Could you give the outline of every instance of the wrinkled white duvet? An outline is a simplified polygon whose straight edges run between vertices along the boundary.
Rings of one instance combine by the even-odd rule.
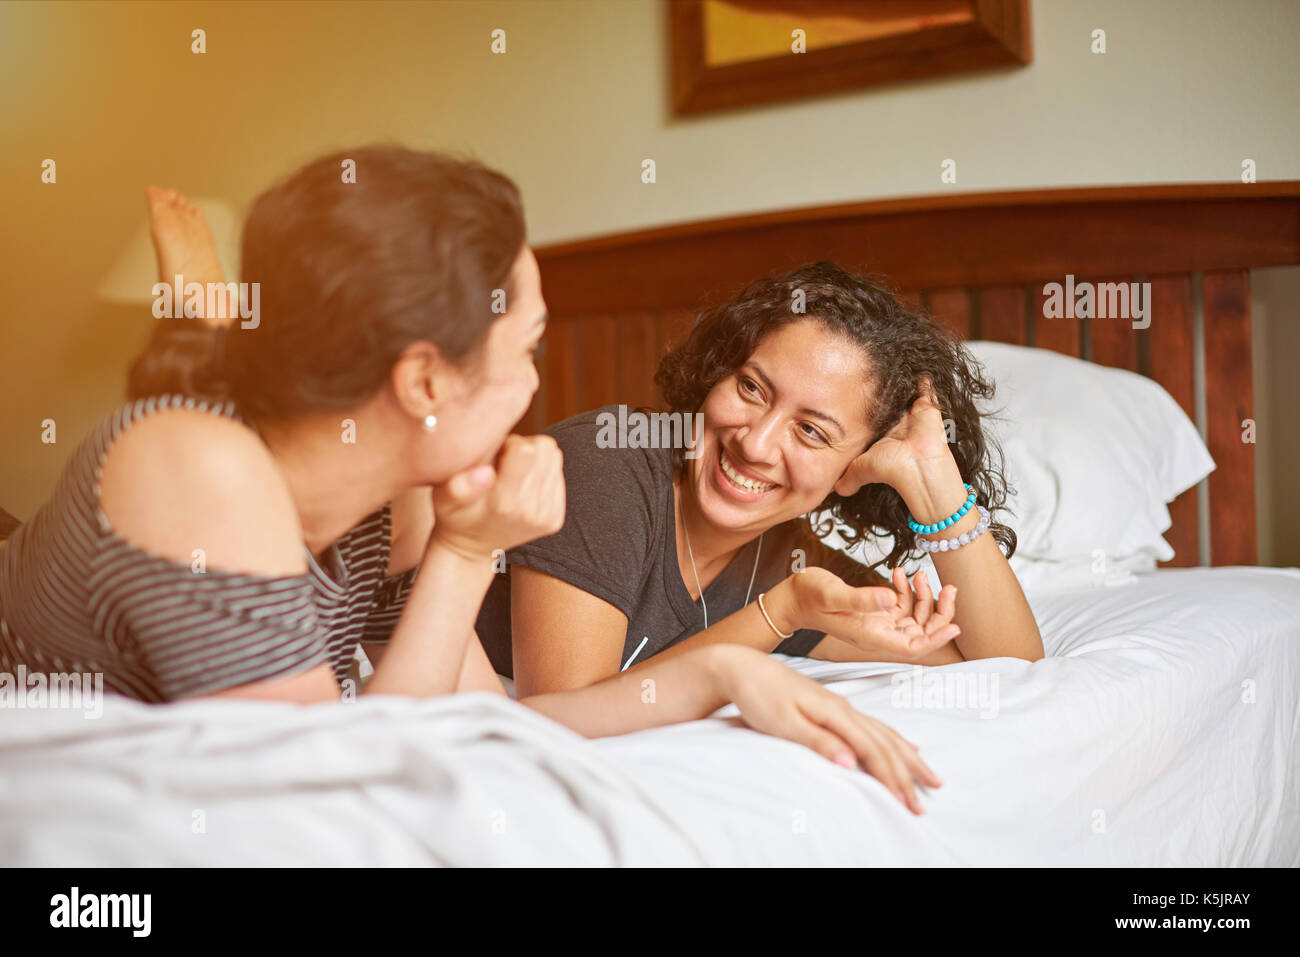
[[[928,813],[914,818],[874,778],[839,768],[801,747],[749,731],[725,710],[705,721],[591,742],[508,700],[484,694],[423,701],[365,695],[354,703],[312,707],[216,702],[147,706],[113,698],[98,721],[72,711],[0,711],[0,865],[322,865],[326,864],[583,865],[1300,865],[1300,801],[1296,788],[1300,726],[1300,569],[1219,568],[1158,571],[1122,588],[1029,591],[1050,657],[1034,664],[1001,658],[931,669],[789,660],[916,741],[946,785],[921,797]]]

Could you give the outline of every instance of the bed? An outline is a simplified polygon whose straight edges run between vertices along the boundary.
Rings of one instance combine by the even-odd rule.
[[[903,665],[790,661],[915,740],[945,783],[922,798],[927,813],[914,818],[875,779],[834,766],[809,750],[741,728],[728,709],[705,721],[590,742],[510,701],[483,694],[419,702],[362,696],[349,705],[311,707],[195,702],[157,708],[121,701],[96,722],[62,711],[0,724],[0,859],[12,864],[109,865],[897,865],[1295,866],[1300,860],[1300,812],[1295,797],[1300,668],[1300,570],[1191,568],[1162,571],[1121,602],[1099,600],[1093,588],[1029,595],[1051,657],[1032,665],[1006,658],[924,670],[997,683],[996,718],[982,707],[895,708],[894,696],[913,679]]]
[[[913,818],[875,779],[836,767],[803,748],[746,730],[729,708],[703,721],[590,742],[506,699],[479,694],[426,701],[371,697],[315,708],[206,701],[152,707],[114,698],[95,721],[71,710],[11,711],[0,723],[0,861],[32,865],[339,864],[1295,866],[1300,863],[1300,569],[1256,567],[1253,447],[1241,439],[1242,420],[1252,419],[1248,269],[1300,263],[1300,183],[1039,191],[938,197],[792,211],[658,229],[537,250],[552,322],[543,363],[543,386],[525,424],[530,429],[603,403],[651,404],[654,360],[704,300],[729,294],[754,275],[824,258],[889,276],[910,297],[971,340],[1031,347],[1158,382],[1203,436],[1216,468],[1169,503],[1165,555],[1121,576],[1022,578],[1048,651],[1042,662],[996,659],[925,669],[882,663],[788,662],[904,732],[946,783],[922,798],[927,814]],[[1042,321],[1043,285],[1066,277],[1150,282],[1160,320],[1139,331],[1124,323]]]

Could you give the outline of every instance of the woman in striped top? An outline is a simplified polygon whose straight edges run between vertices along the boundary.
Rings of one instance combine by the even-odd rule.
[[[259,285],[254,314],[160,319],[154,337],[129,372],[130,403],[111,414],[77,447],[50,501],[0,549],[0,669],[102,671],[107,688],[144,701],[163,702],[198,696],[276,699],[302,703],[336,700],[359,642],[371,652],[376,668],[364,692],[423,696],[466,690],[504,692],[472,628],[494,570],[493,553],[557,531],[563,523],[565,496],[561,456],[552,438],[510,436],[539,384],[532,358],[547,322],[537,265],[526,242],[522,206],[512,182],[477,163],[397,148],[371,148],[321,158],[257,198],[242,236],[243,279]],[[938,780],[897,732],[852,709],[844,699],[754,649],[718,644],[577,690],[533,696],[521,703],[591,737],[703,717],[733,700],[751,727],[800,742],[849,767],[861,764],[918,813],[913,779],[937,787]],[[217,282],[221,278],[196,211],[175,194],[155,194],[154,223],[164,282]],[[642,703],[647,679],[657,686],[656,708]],[[355,183],[339,173],[354,161]]]

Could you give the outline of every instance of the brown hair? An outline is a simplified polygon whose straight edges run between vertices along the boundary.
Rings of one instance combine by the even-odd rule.
[[[450,362],[471,362],[496,315],[491,309],[493,290],[504,286],[526,238],[522,202],[513,181],[475,161],[386,145],[343,151],[316,160],[257,198],[242,228],[242,279],[260,284],[259,325],[244,329],[237,318],[224,333],[197,319],[163,319],[127,375],[130,398],[174,392],[211,400],[234,399],[242,413],[275,417],[354,407],[377,393],[403,350],[413,342],[430,341]],[[343,182],[343,163],[355,160],[355,182]]]
[[[818,262],[776,277],[752,281],[736,298],[703,312],[689,337],[661,360],[655,379],[668,406],[676,412],[698,412],[711,388],[745,364],[763,337],[780,326],[797,321],[815,321],[858,344],[864,352],[875,393],[870,411],[871,445],[895,426],[920,395],[920,377],[931,376],[943,417],[956,427],[951,449],[964,480],[976,490],[977,502],[993,512],[1005,506],[1009,489],[1002,471],[1002,453],[995,440],[985,435],[975,398],[990,399],[995,389],[954,333],[924,312],[907,308],[881,279],[854,274],[831,262]],[[908,526],[909,511],[901,495],[887,484],[869,484],[847,498],[832,492],[817,509],[829,515],[811,531],[822,538],[835,528],[850,545],[877,535],[892,535],[894,547],[882,561],[893,569],[913,553],[915,535]],[[989,530],[1009,558],[1015,552],[1016,534],[1010,527],[993,520]],[[805,307],[802,314],[791,309],[801,290]],[[684,468],[684,453],[676,451],[678,469]]]

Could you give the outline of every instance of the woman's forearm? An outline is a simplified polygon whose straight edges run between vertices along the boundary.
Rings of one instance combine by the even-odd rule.
[[[474,632],[466,645],[465,654],[455,691],[459,693],[483,691],[507,697],[505,688],[490,661],[478,636]]]
[[[455,692],[464,667],[478,612],[492,578],[493,570],[490,560],[476,561],[448,549],[432,546],[427,552],[408,595],[400,619],[365,689],[365,693],[428,696]]]
[[[657,655],[634,673],[631,669],[584,688],[536,695],[520,699],[520,703],[588,737],[599,737],[622,734],[706,717],[731,701],[726,683],[739,657],[748,652],[723,644],[703,647],[674,655],[667,661],[665,652]]]
[[[992,534],[988,530],[972,542],[956,550],[930,553],[942,584],[956,586],[958,594],[954,619],[962,633],[953,641],[967,660],[1005,656],[1034,661],[1043,657],[1044,652],[1041,635],[1031,609],[1015,575]],[[914,517],[921,522],[935,522],[950,516],[968,495],[954,461],[927,472],[922,470],[915,485],[903,494]],[[974,529],[981,518],[977,509],[972,509],[958,522],[930,538],[939,539],[953,538]]]

